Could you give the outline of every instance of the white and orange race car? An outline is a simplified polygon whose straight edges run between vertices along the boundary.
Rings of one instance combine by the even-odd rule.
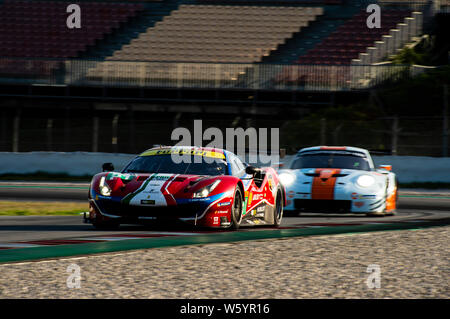
[[[279,170],[279,176],[281,183],[286,187],[287,203],[284,213],[305,212],[334,213],[361,213],[371,215],[395,215],[397,204],[397,180],[390,165],[382,165],[376,168],[368,150],[354,147],[341,147],[317,146],[302,149],[298,152],[290,163],[288,168]]]

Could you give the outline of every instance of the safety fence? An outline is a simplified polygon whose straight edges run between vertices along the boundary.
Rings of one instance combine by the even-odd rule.
[[[72,60],[52,60],[34,59],[0,58],[0,83],[15,84],[67,85],[113,87],[168,88],[199,88],[210,89],[233,88],[265,90],[324,91],[342,91],[366,89],[380,84],[387,80],[413,77],[417,72],[417,67],[413,66],[382,64],[384,65],[297,65],[275,64],[244,64],[156,62],[117,61]]]

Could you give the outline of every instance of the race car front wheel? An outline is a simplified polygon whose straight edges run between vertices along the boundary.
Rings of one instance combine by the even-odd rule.
[[[278,227],[281,223],[281,222],[283,215],[283,197],[282,190],[279,188],[278,188],[276,197],[275,201],[274,218],[274,226]]]
[[[242,218],[243,197],[242,194],[241,190],[237,185],[236,190],[234,196],[233,205],[231,211],[231,223],[230,228],[234,230],[238,229],[240,225]]]

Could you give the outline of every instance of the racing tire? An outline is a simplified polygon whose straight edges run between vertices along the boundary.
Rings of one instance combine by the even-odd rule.
[[[273,216],[273,224],[275,227],[279,227],[281,223],[283,216],[283,196],[281,188],[278,188],[277,190],[277,194],[275,200],[275,206]]]
[[[231,222],[230,229],[235,230],[239,229],[241,221],[242,221],[242,216],[243,198],[241,189],[237,185],[235,192],[233,202],[231,209]]]

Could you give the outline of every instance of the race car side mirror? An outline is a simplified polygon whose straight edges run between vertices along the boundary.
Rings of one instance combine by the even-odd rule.
[[[253,166],[247,166],[245,172],[246,170],[246,173],[250,175],[254,175],[258,172],[260,172],[260,169]]]
[[[392,165],[379,165],[379,169],[383,169],[388,171],[392,171]]]
[[[102,166],[103,173],[104,172],[114,171],[114,165],[111,163],[105,163]]]

